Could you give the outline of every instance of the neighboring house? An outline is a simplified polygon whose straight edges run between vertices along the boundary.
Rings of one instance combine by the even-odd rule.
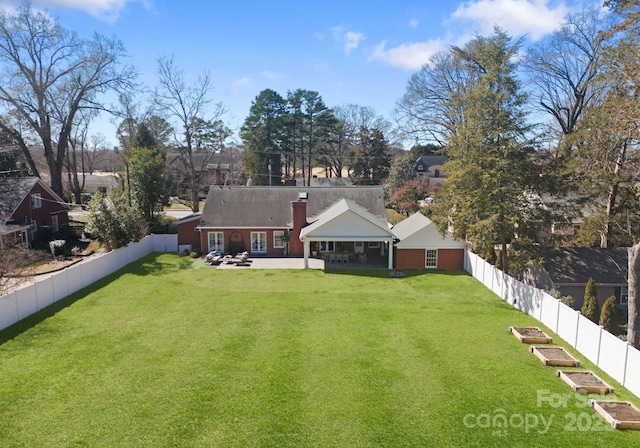
[[[31,242],[38,231],[44,228],[49,228],[55,233],[68,226],[67,204],[40,179],[35,177],[27,177],[23,178],[0,178],[0,248],[10,244],[19,244],[26,248],[30,246]]]
[[[396,225],[391,229],[399,241],[395,245],[395,269],[427,269],[450,270],[463,270],[466,242],[455,239],[449,231],[443,236],[430,219],[420,213],[416,213]]]
[[[121,180],[118,174],[105,172],[106,173],[99,172],[95,172],[92,174],[84,173],[84,184],[83,193],[92,194],[99,192],[106,193],[112,188],[120,184]],[[63,184],[66,191],[72,189],[69,183],[67,175],[64,176]],[[83,176],[81,172],[78,175],[79,184],[83,184]]]
[[[574,247],[572,248],[559,248],[544,256],[544,262],[533,265],[525,275],[525,281],[534,286],[549,291],[554,290],[558,291],[564,296],[572,296],[574,300],[574,309],[581,309],[583,303],[585,287],[589,278],[593,278],[597,288],[597,297],[600,308],[607,298],[613,295],[618,299],[618,303],[625,311],[627,306],[627,292],[628,248],[596,248]]]
[[[416,178],[422,181],[423,184],[430,190],[436,189],[443,183],[446,178],[444,166],[448,159],[446,156],[441,156],[426,155],[419,157],[415,164],[414,170],[416,174]]]
[[[206,186],[215,185],[232,185],[243,184],[245,181],[245,176],[240,166],[241,164],[242,156],[239,149],[234,150],[228,150],[223,153],[219,153],[197,152],[192,154],[192,158],[195,171],[198,173],[200,185]],[[167,164],[171,175],[175,178],[179,178],[184,179],[189,177],[187,167],[185,164],[186,160],[180,153],[169,153],[167,156]],[[200,192],[202,197],[206,196],[207,192],[205,189]]]
[[[234,254],[247,250],[253,256],[297,256],[312,255],[324,258],[329,261],[351,259],[370,262],[383,260],[385,265],[391,264],[389,250],[395,237],[388,228],[382,187],[267,187],[263,186],[247,187],[231,187],[211,186],[200,221],[200,247],[203,252],[218,251]],[[304,234],[300,232],[309,225]]]

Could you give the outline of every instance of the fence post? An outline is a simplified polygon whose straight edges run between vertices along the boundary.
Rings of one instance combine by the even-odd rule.
[[[558,334],[559,328],[560,309],[560,302],[557,298],[556,300],[556,324],[555,333]]]
[[[580,311],[576,311],[576,312],[578,316],[576,320],[575,335],[573,347],[576,348],[579,334],[579,330],[580,326],[579,327],[580,320],[579,318],[581,313]]]
[[[622,385],[625,386],[626,382],[627,372],[627,368],[629,349],[630,345],[629,341],[625,341],[626,345],[625,355],[623,372]]]
[[[604,330],[603,326],[599,326],[598,341],[598,348],[596,360],[596,365],[599,366],[600,366],[600,362],[599,364],[600,359],[600,355],[602,347],[602,331],[604,331]]]

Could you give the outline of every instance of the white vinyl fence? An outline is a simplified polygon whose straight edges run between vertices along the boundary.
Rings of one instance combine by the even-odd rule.
[[[0,298],[0,330],[5,328],[25,318],[71,294],[97,281],[152,252],[178,252],[177,234],[167,235],[149,235],[138,242],[132,243],[125,247],[84,260],[70,267],[55,273],[50,274],[39,281],[16,290]]]
[[[537,319],[557,334],[570,345],[637,396],[640,397],[640,352],[628,343],[611,334],[557,299],[543,291],[518,281],[494,267],[475,254],[466,250],[465,263],[465,270],[481,282],[509,304]]]

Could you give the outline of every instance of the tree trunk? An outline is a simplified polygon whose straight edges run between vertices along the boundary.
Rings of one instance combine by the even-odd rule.
[[[506,274],[508,274],[508,261],[507,246],[507,242],[505,238],[502,239],[501,248],[501,253],[502,271]]]
[[[640,349],[640,294],[638,281],[640,278],[640,243],[637,243],[628,249],[628,328],[627,341],[634,347]]]
[[[601,231],[601,238],[600,247],[605,248],[609,247],[609,242],[611,234],[611,221],[613,217],[615,204],[617,196],[618,190],[618,184],[616,183],[611,185],[607,199],[607,206],[604,225]]]

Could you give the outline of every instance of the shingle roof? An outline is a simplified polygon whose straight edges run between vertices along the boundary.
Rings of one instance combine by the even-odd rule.
[[[555,250],[543,261],[543,266],[554,284],[586,284],[590,276],[596,283],[619,284],[627,283],[628,261],[628,248],[593,248],[575,247],[573,248],[560,248]]]
[[[445,164],[449,159],[445,156],[441,156],[425,155],[418,158],[416,162],[415,169],[418,170],[418,165],[422,165],[424,170],[428,169],[430,166],[437,165],[441,165]]]
[[[420,213],[415,213],[404,220],[395,225],[392,230],[395,235],[401,240],[406,238],[411,235],[412,235],[431,224],[432,222],[429,218],[425,216]]]
[[[38,178],[34,177],[8,178],[0,178],[0,224],[6,224],[15,210],[29,193],[38,181]]]
[[[251,227],[288,228],[292,226],[291,202],[299,200],[299,193],[307,193],[307,222],[313,222],[324,211],[342,199],[351,200],[378,218],[386,220],[386,212],[384,206],[383,191],[381,187],[286,187],[282,186],[274,187],[255,186],[251,187],[234,187],[212,186],[210,188],[200,224],[203,227],[229,228],[247,228]]]
[[[376,216],[371,213],[365,208],[350,200],[344,199],[340,200],[318,216],[317,220],[311,223],[303,229],[300,235],[301,240],[306,235],[312,233],[317,229],[325,225],[335,219],[349,212],[351,212],[357,215],[361,218],[367,221],[386,232],[391,236],[393,235],[389,230],[385,219]]]

